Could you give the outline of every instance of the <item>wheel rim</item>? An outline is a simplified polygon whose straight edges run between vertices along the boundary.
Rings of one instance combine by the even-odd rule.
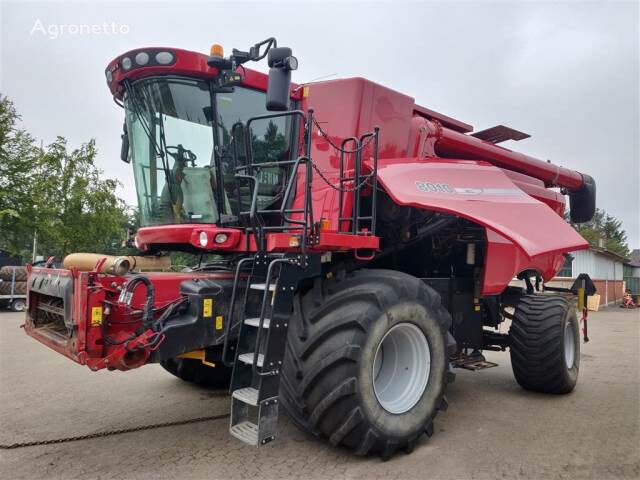
[[[564,335],[564,350],[565,362],[568,369],[572,368],[574,364],[575,358],[575,338],[573,328],[570,322],[567,322],[565,326]]]
[[[400,414],[406,412],[415,406],[423,395],[428,381],[430,370],[430,350],[428,342],[424,334],[416,325],[409,323],[399,323],[390,329],[385,335],[379,344],[374,358],[373,371],[373,383],[375,396],[381,406],[387,411],[394,414]]]

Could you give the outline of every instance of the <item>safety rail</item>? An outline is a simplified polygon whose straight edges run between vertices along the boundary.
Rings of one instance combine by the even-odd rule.
[[[339,190],[338,225],[338,231],[343,231],[342,226],[344,222],[352,223],[347,232],[356,235],[363,233],[361,222],[369,221],[369,227],[365,233],[375,235],[377,200],[378,140],[379,142],[379,130],[376,126],[373,132],[368,132],[358,137],[349,137],[344,139],[340,146]],[[373,159],[372,172],[365,176],[362,175],[362,155],[364,148],[373,140]],[[370,178],[371,184],[371,214],[367,216],[360,215],[363,195],[363,189]],[[351,215],[347,217],[343,216],[344,200],[344,195],[353,191],[353,203]],[[353,176],[345,176],[345,156],[348,152],[354,154]],[[353,150],[345,150],[348,144],[354,144]],[[349,182],[354,186],[350,188],[344,186]]]
[[[253,185],[249,211],[239,211],[239,217],[249,217],[249,226],[246,232],[253,233],[258,251],[265,251],[265,231],[302,230],[301,247],[304,252],[307,246],[307,240],[313,227],[313,214],[311,200],[312,171],[310,157],[312,128],[313,124],[313,110],[309,109],[307,115],[300,110],[295,110],[252,117],[246,122],[245,143],[246,165],[237,165],[237,149],[234,148],[234,158],[236,174],[235,179],[250,181]],[[293,160],[254,163],[251,124],[256,121],[275,118],[279,117],[300,117],[303,121],[305,136],[305,155]],[[279,209],[258,209],[258,199],[260,184],[258,174],[260,169],[291,166],[285,190],[281,200],[281,205]],[[303,208],[287,208],[293,187],[297,180],[300,163],[305,165],[305,184]],[[278,214],[281,220],[279,225],[265,225],[262,216]],[[302,214],[302,219],[298,220],[293,218],[293,214]],[[238,188],[238,205],[241,210],[242,204]],[[232,134],[237,128],[237,124],[232,127]]]
[[[309,109],[307,114],[299,110],[255,116],[247,120],[244,133],[245,141],[245,165],[238,165],[238,152],[234,142],[234,164],[236,180],[249,182],[251,186],[251,195],[248,210],[241,208],[244,204],[239,188],[237,188],[239,217],[249,219],[245,225],[246,231],[254,236],[258,251],[265,251],[265,233],[269,231],[300,231],[301,237],[300,248],[305,251],[316,227],[313,219],[312,194],[313,169],[317,172],[320,179],[338,191],[338,233],[357,235],[375,235],[377,202],[377,179],[379,130],[376,126],[372,131],[357,137],[344,138],[339,147],[334,145],[315,120],[313,109]],[[278,161],[254,162],[253,142],[251,124],[257,121],[280,117],[298,117],[303,120],[304,140],[304,154],[294,160],[290,159]],[[314,124],[330,144],[340,152],[338,186],[334,184],[321,173],[310,157]],[[280,208],[259,208],[258,202],[260,185],[259,175],[262,168],[288,167],[286,186],[280,200]],[[300,164],[305,166],[305,181],[303,207],[291,208],[291,195],[299,176]],[[364,176],[362,163],[365,148],[372,144],[372,170]],[[370,187],[370,214],[362,216],[362,204],[366,186]],[[346,195],[353,194],[352,210],[349,216],[343,216],[346,202]],[[279,217],[276,225],[267,225],[263,218],[271,215]],[[239,122],[232,127],[231,136],[235,136],[243,125]],[[353,163],[352,168],[347,169],[347,154],[353,154]]]

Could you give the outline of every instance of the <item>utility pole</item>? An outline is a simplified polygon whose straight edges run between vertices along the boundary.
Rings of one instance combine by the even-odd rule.
[[[34,229],[33,242],[32,258],[32,262],[34,262],[36,261],[37,253],[37,229]]]

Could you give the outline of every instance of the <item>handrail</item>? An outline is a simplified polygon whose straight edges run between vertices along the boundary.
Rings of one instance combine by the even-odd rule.
[[[353,152],[348,152],[354,154],[354,164],[357,159],[357,152],[359,149],[359,140],[354,136],[345,138],[341,143],[340,150],[339,184],[339,188],[338,192],[339,196],[338,219],[338,232],[342,231],[342,216],[344,200],[343,201],[344,194],[343,190],[344,184],[348,180],[344,175],[344,167],[345,147],[349,142],[353,142],[354,144]],[[358,192],[354,192],[354,202],[356,193]],[[353,177],[354,181],[355,177]]]
[[[224,336],[225,334],[222,356],[223,363],[228,366],[234,365],[232,363],[227,362],[228,345],[233,321],[233,315],[235,312],[235,300],[236,300],[238,284],[243,263],[255,261],[253,257],[244,257],[236,264],[236,269],[230,302],[228,317],[228,320],[225,326]]]

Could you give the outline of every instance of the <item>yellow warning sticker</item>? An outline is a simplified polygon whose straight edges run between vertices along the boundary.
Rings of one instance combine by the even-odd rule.
[[[307,98],[309,95],[309,88],[308,86],[304,86],[303,89],[303,98]]]
[[[203,317],[212,317],[213,309],[213,299],[209,298],[205,298],[203,301]]]
[[[222,330],[223,328],[223,316],[219,315],[215,317],[215,329],[218,330]]]
[[[91,326],[100,326],[102,323],[102,307],[98,306],[99,307],[92,307],[91,314]]]

